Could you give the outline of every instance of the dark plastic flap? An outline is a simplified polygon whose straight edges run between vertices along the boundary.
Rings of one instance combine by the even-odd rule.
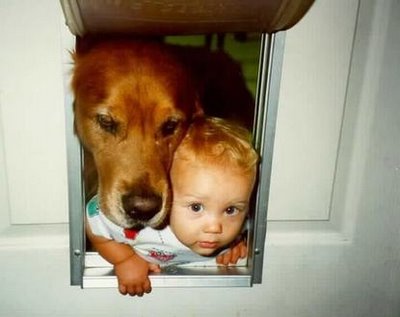
[[[271,33],[290,28],[302,18],[315,0],[225,0],[221,1],[211,0],[97,0],[61,0],[62,5],[67,24],[73,34],[79,36],[90,34],[129,33],[152,35],[194,34],[209,33],[245,32],[262,32]]]

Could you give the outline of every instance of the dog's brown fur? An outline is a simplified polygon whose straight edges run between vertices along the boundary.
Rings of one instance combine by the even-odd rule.
[[[143,225],[158,226],[167,214],[170,197],[168,179],[168,171],[174,151],[183,136],[192,117],[202,113],[195,89],[190,78],[181,65],[158,44],[154,43],[119,41],[110,43],[104,42],[81,54],[77,53],[74,58],[75,64],[72,85],[75,96],[75,120],[76,130],[86,150],[86,166],[93,159],[98,174],[101,208],[108,218],[122,227],[138,227]]]
[[[242,109],[248,107],[251,114],[252,99],[246,88],[243,80],[229,85],[231,91],[221,89],[223,84],[212,86],[208,77],[215,73],[223,76],[218,70],[221,66],[230,64],[231,59],[221,58],[221,54],[213,55],[217,58],[204,58],[204,51],[185,50],[155,42],[120,39],[100,42],[78,51],[74,55],[75,64],[72,83],[75,100],[74,106],[76,131],[85,149],[85,184],[98,182],[98,186],[86,190],[98,191],[102,210],[108,218],[118,225],[127,228],[146,226],[157,227],[162,223],[168,212],[170,200],[168,173],[174,151],[182,138],[192,118],[203,113],[202,101],[212,110],[215,106],[206,99],[211,100],[223,108],[228,108],[235,115],[235,104]],[[230,92],[236,95],[239,90],[249,94],[244,97],[245,103],[237,98],[231,101],[228,96]],[[225,104],[206,92],[212,92],[212,87],[219,91],[226,100]],[[238,76],[236,67],[233,72],[224,75],[228,77]],[[244,114],[237,116],[243,118]]]

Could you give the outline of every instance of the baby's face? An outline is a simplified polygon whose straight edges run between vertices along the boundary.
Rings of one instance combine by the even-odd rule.
[[[233,169],[193,162],[175,160],[171,170],[171,178],[173,190],[173,204],[170,219],[170,225],[177,238],[194,252],[205,256],[213,254],[217,250],[226,246],[236,238],[240,232],[248,210],[250,198],[255,179],[255,173],[248,174],[239,169]]]

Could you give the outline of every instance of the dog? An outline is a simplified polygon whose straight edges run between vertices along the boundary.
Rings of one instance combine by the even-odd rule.
[[[73,55],[74,65],[72,80],[72,88],[74,96],[74,118],[75,130],[84,148],[84,174],[86,197],[98,192],[101,210],[109,220],[124,228],[140,229],[147,225],[157,229],[165,223],[171,203],[171,194],[168,174],[174,152],[185,134],[187,128],[195,117],[204,115],[205,108],[208,115],[224,116],[222,112],[228,112],[228,117],[249,121],[251,116],[244,115],[252,112],[254,102],[241,75],[240,66],[224,53],[212,53],[204,49],[186,48],[164,44],[159,41],[121,38],[109,39],[83,39]],[[215,79],[222,75],[222,83]],[[248,110],[239,114],[237,109]],[[224,67],[230,71],[219,72]],[[237,95],[240,90],[242,97]]]

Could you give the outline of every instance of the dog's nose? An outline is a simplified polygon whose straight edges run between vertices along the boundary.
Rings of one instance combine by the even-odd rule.
[[[162,199],[159,195],[146,193],[138,194],[133,193],[129,193],[122,196],[122,201],[123,207],[126,212],[131,218],[136,219],[142,221],[148,221],[156,214],[161,210],[162,206]]]

